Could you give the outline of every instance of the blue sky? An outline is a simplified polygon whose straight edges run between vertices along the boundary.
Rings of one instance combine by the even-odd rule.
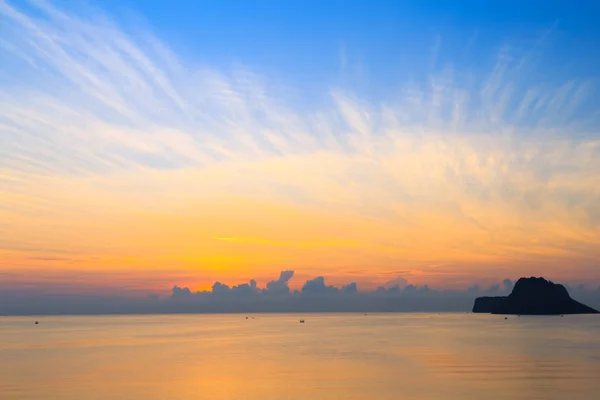
[[[227,68],[236,62],[306,88],[305,95],[332,85],[349,86],[374,99],[390,98],[406,80],[426,81],[431,73],[449,66],[475,74],[488,70],[495,64],[497,51],[509,45],[517,56],[528,51],[538,51],[545,68],[536,70],[542,80],[553,81],[568,74],[585,78],[593,77],[600,66],[598,51],[600,35],[596,25],[600,14],[598,2],[536,1],[425,1],[421,2],[393,1],[211,1],[101,1],[101,8],[128,31],[134,34],[142,29],[147,29],[170,45],[172,49],[187,60]],[[83,3],[59,2],[67,9],[84,9]]]
[[[597,26],[600,8],[597,2],[515,1],[377,1],[258,1],[133,1],[103,2],[103,7],[112,11],[128,10],[143,15],[149,26],[163,38],[178,46],[192,57],[211,63],[229,64],[232,60],[285,73],[295,74],[301,79],[329,82],[340,70],[340,51],[351,68],[360,65],[371,72],[369,79],[376,85],[383,86],[403,73],[417,75],[425,68],[439,68],[448,62],[472,66],[481,63],[483,68],[491,63],[490,52],[507,44],[518,42],[517,46],[534,46],[549,30],[553,33],[551,50],[545,54],[548,62],[561,64],[566,59],[576,64],[574,57],[586,62],[573,67],[588,75],[598,68],[598,56],[594,56],[600,37]],[[430,53],[438,51],[435,57]]]
[[[117,3],[116,7],[139,10],[150,27],[178,46],[180,51],[191,59],[227,68],[237,63],[293,84],[304,101],[319,104],[321,99],[314,94],[325,92],[333,86],[347,88],[372,101],[392,101],[407,82],[425,85],[430,83],[432,75],[451,69],[455,80],[468,87],[485,78],[487,73],[498,63],[498,52],[507,51],[517,63],[524,57],[536,58],[534,66],[517,73],[523,75],[519,80],[529,84],[561,84],[565,78],[595,79],[600,68],[599,48],[600,34],[596,26],[600,7],[592,1],[574,5],[568,2],[529,1],[461,2],[450,1],[418,2],[386,1],[377,2],[361,1],[212,1],[167,3],[158,1]]]
[[[350,277],[369,286],[401,277],[411,283],[451,286],[545,272],[560,279],[600,281],[598,262],[600,243],[600,118],[599,103],[600,39],[597,4],[569,2],[428,2],[256,1],[166,2],[146,1],[52,2],[0,1],[0,196],[0,218],[7,222],[0,230],[0,267],[17,275],[38,269],[57,272],[63,280],[69,270],[121,269],[126,277],[166,269],[174,276],[198,273],[198,282],[169,282],[199,286],[207,281],[269,277],[283,268],[295,269],[300,280],[325,274],[336,283]]]

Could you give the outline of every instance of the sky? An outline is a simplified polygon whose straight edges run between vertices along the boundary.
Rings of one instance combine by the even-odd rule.
[[[361,292],[401,284],[445,290],[467,290],[525,276],[543,276],[559,282],[596,289],[600,283],[600,27],[600,6],[590,2],[548,2],[400,1],[138,1],[66,2],[0,0],[0,291],[71,294],[145,296],[151,293],[171,295],[173,286],[210,291],[216,281],[236,286],[254,279],[261,289],[283,270],[293,270],[288,286],[299,290],[309,281],[322,276],[337,289],[354,281]]]

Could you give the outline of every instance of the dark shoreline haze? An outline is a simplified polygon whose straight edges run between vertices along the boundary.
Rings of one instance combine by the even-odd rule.
[[[282,271],[278,279],[268,282],[264,289],[258,288],[254,279],[246,284],[231,286],[216,282],[210,291],[192,292],[189,288],[174,286],[169,296],[150,295],[143,297],[111,296],[39,293],[28,291],[0,290],[0,315],[102,315],[125,314],[149,314],[276,313],[346,312],[351,313],[400,312],[471,312],[476,297],[509,295],[514,283],[509,279],[485,289],[475,285],[463,291],[451,290],[437,290],[426,286],[415,285],[383,287],[371,292],[360,292],[355,282],[339,288],[327,285],[323,277],[307,280],[301,290],[290,290],[288,283],[294,271]],[[600,308],[600,290],[589,290],[581,286],[573,288],[565,287],[575,299],[596,308]]]

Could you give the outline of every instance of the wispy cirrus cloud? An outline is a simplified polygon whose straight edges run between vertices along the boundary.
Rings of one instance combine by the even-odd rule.
[[[347,85],[314,95],[316,102],[298,96],[291,85],[278,84],[255,68],[218,69],[180,58],[155,38],[131,35],[96,9],[71,13],[45,2],[34,2],[32,10],[4,1],[0,5],[3,33],[0,51],[3,77],[0,109],[0,248],[30,257],[49,258],[64,250],[104,257],[137,257],[136,266],[172,265],[176,268],[236,269],[263,268],[272,271],[289,262],[290,267],[329,265],[333,274],[362,267],[366,274],[381,275],[400,266],[421,270],[442,263],[455,273],[490,275],[489,265],[532,271],[544,268],[596,278],[600,239],[600,137],[597,111],[590,104],[597,100],[595,77],[560,75],[545,80],[536,72],[552,67],[538,63],[539,48],[502,46],[494,55],[492,70],[455,68],[450,60],[442,60],[443,37],[436,39],[433,51],[438,68],[418,79],[399,83],[402,89],[393,100],[373,101]],[[264,245],[280,248],[265,255]],[[240,249],[239,242],[257,246]]]
[[[340,240],[320,241],[301,241],[301,242],[277,240],[262,238],[246,238],[224,237],[215,237],[216,240],[234,243],[242,243],[261,244],[277,246],[302,247],[335,247],[333,246],[351,247],[357,245],[356,242]]]

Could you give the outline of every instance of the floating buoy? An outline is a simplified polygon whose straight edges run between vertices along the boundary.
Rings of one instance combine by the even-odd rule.
[[[38,324],[38,321],[35,321],[35,324]]]
[[[503,319],[507,320],[509,318],[506,317]]]

